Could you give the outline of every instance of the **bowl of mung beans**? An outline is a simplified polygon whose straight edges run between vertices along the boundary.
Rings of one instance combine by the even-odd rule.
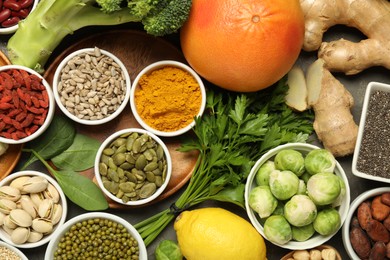
[[[172,137],[181,135],[191,130],[196,123],[195,118],[201,116],[205,110],[206,102],[206,90],[201,78],[191,67],[181,62],[170,60],[163,60],[148,65],[137,75],[132,84],[130,99],[130,106],[133,114],[138,123],[145,129],[159,136],[168,137]]]
[[[95,161],[95,176],[98,184],[108,198],[123,205],[134,206],[144,205],[153,201],[164,191],[168,184],[172,173],[172,163],[170,154],[168,149],[164,142],[157,136],[152,133],[140,128],[129,128],[115,132],[102,143],[97,153]]]
[[[72,259],[134,259],[147,260],[147,254],[146,247],[142,238],[135,228],[126,220],[113,214],[101,212],[92,212],[79,215],[69,220],[59,229],[54,233],[55,235],[48,245],[45,254],[45,260]]]
[[[75,122],[86,125],[98,125],[106,123],[117,117],[125,108],[128,104],[130,94],[131,80],[127,69],[121,60],[113,54],[105,50],[96,47],[80,49],[73,52],[64,58],[58,66],[55,71],[53,79],[53,90],[56,103],[63,113]]]

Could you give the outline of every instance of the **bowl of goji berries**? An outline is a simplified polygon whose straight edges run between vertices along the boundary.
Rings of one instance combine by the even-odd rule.
[[[0,34],[11,34],[15,32],[18,28],[19,22],[25,19],[36,7],[39,1],[40,0],[17,0],[19,1],[11,0],[0,1]]]
[[[40,74],[33,70],[24,66],[16,65],[6,65],[0,67],[0,142],[11,144],[19,144],[28,142],[34,139],[43,133],[50,124],[54,115],[55,107],[55,102],[52,90],[48,83]]]

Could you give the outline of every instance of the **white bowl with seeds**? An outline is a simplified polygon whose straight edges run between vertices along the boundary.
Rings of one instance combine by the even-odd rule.
[[[13,260],[28,260],[28,259],[23,252],[22,253],[19,249],[8,244],[0,241],[0,259]]]
[[[153,201],[163,192],[169,183],[172,171],[172,163],[170,154],[168,148],[161,139],[152,133],[143,129],[133,128],[118,131],[109,136],[102,144],[99,149],[95,161],[95,176],[98,184],[105,194],[112,200],[123,205],[134,206],[144,205]]]
[[[56,103],[63,113],[75,122],[86,125],[98,125],[106,123],[117,117],[125,108],[129,103],[131,82],[129,74],[125,66],[122,61],[110,52],[95,47],[80,49],[70,54],[62,60],[55,72],[53,79],[53,90]]]
[[[48,243],[52,237],[53,232],[65,222],[67,213],[67,203],[66,198],[61,188],[53,178],[46,174],[36,171],[27,170],[13,173],[5,178],[0,182],[0,239],[13,246],[21,248],[34,248]]]

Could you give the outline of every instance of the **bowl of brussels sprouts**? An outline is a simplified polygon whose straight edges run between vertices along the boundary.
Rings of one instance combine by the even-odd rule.
[[[341,227],[347,216],[350,202],[350,190],[347,177],[343,169],[331,153],[327,150],[311,144],[301,143],[288,143],[270,150],[259,159],[252,168],[246,182],[245,191],[245,205],[248,216],[252,224],[263,237],[272,243],[286,249],[295,250],[312,248],[323,244],[336,234]]]

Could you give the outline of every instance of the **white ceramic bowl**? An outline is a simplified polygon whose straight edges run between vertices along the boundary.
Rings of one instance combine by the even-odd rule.
[[[352,218],[356,215],[356,211],[360,204],[365,201],[371,199],[372,199],[376,196],[387,192],[390,192],[390,187],[378,187],[380,188],[375,188],[364,192],[354,199],[350,206],[349,211],[343,226],[342,229],[342,236],[344,247],[346,251],[350,258],[351,259],[360,259],[359,257],[354,250],[351,244],[350,239],[350,230]]]
[[[131,128],[127,129],[124,129],[114,133],[107,138],[101,145],[97,153],[95,161],[95,176],[98,184],[105,194],[107,196],[114,201],[121,204],[131,206],[136,206],[145,204],[150,202],[157,198],[166,188],[170,180],[172,173],[172,160],[168,148],[160,138],[152,133],[147,131],[143,129],[135,128]],[[103,184],[102,176],[99,169],[100,160],[104,149],[110,145],[113,141],[119,137],[124,134],[131,133],[135,132],[141,134],[147,134],[159,144],[163,149],[166,161],[167,166],[166,175],[165,179],[163,183],[151,196],[146,198],[133,201],[129,201],[125,203],[123,200],[117,197],[106,189]]]
[[[3,228],[0,228],[0,239],[9,244],[19,248],[33,248],[41,246],[49,242],[53,237],[54,232],[63,225],[66,219],[67,213],[67,201],[64,193],[61,188],[55,180],[47,174],[36,171],[28,170],[24,170],[26,171],[21,171],[13,173],[5,178],[0,182],[0,187],[9,184],[15,179],[22,176],[40,176],[46,178],[49,182],[51,184],[56,188],[59,194],[60,198],[59,203],[62,207],[62,215],[59,221],[53,228],[53,232],[43,236],[43,238],[37,242],[32,243],[28,242],[21,244],[17,244],[13,243],[9,236]]]
[[[47,129],[51,122],[53,118],[55,110],[55,102],[53,92],[49,84],[40,74],[33,70],[27,67],[18,65],[6,65],[0,67],[0,72],[6,71],[12,69],[23,70],[27,72],[40,78],[46,90],[48,95],[48,99],[49,103],[48,110],[44,123],[33,133],[23,138],[17,140],[9,138],[1,137],[0,135],[0,142],[11,144],[20,144],[25,143],[31,141],[39,136]]]
[[[163,60],[151,64],[146,67],[138,74],[133,83],[131,88],[130,105],[134,116],[138,123],[145,129],[159,136],[170,137],[181,135],[187,132],[195,126],[195,120],[194,120],[183,128],[173,131],[162,131],[154,128],[146,123],[138,112],[135,102],[135,94],[137,90],[139,83],[140,78],[145,74],[149,74],[156,70],[161,69],[168,66],[171,67],[175,67],[183,70],[189,73],[194,77],[200,88],[202,98],[199,110],[196,116],[201,116],[205,110],[206,102],[206,92],[205,87],[201,79],[198,75],[192,68],[185,64],[180,62],[169,60]]]
[[[0,34],[4,35],[7,34],[13,34],[18,28],[18,24],[15,24],[15,25],[8,27],[0,27]],[[31,13],[35,9],[39,2],[39,0],[34,0],[32,4],[32,6],[30,12]],[[23,20],[22,18],[21,20]]]
[[[52,260],[57,246],[60,240],[63,236],[70,228],[74,224],[90,219],[99,218],[108,219],[116,222],[123,225],[136,240],[137,240],[139,248],[139,260],[147,260],[147,253],[145,244],[142,238],[135,228],[127,221],[115,215],[107,213],[99,212],[94,212],[92,213],[86,213],[75,217],[69,220],[55,232],[53,238],[48,245],[46,251],[44,260]]]
[[[17,248],[11,245],[4,242],[0,241],[0,247],[4,247],[15,253],[18,257],[20,257],[21,260],[28,260],[28,259],[24,253]],[[9,258],[12,259],[14,258]]]
[[[127,69],[121,60],[111,53],[103,49],[99,49],[101,54],[111,58],[114,62],[118,64],[123,75],[125,83],[126,92],[124,93],[124,97],[119,106],[115,111],[108,115],[100,119],[90,119],[80,118],[71,112],[62,104],[61,99],[62,94],[59,93],[59,86],[60,78],[63,72],[64,67],[66,67],[69,61],[78,56],[86,53],[90,54],[94,54],[95,48],[84,48],[73,52],[63,59],[56,69],[53,79],[53,89],[55,100],[58,106],[64,114],[72,120],[78,123],[85,125],[98,125],[103,124],[109,122],[118,116],[125,108],[128,104],[130,96],[131,81]],[[87,93],[92,93],[92,89],[90,89],[85,91],[89,92]],[[103,98],[99,98],[99,102],[103,102]],[[85,87],[86,83],[81,83]],[[113,88],[110,85],[108,89]],[[69,93],[74,93],[74,91],[70,91]],[[116,96],[115,94],[111,97],[113,98]],[[74,104],[78,104],[75,101]],[[88,109],[82,109],[85,111]],[[89,84],[91,81],[89,79]]]
[[[288,149],[292,149],[300,152],[304,155],[308,153],[309,151],[320,148],[314,145],[303,143],[288,143],[277,147],[270,150],[259,159],[252,168],[246,182],[245,191],[245,205],[248,217],[253,225],[262,236],[266,239],[263,227],[259,220],[257,213],[251,209],[248,202],[248,198],[251,190],[256,187],[255,178],[259,168],[262,165],[269,160],[274,158],[275,155],[282,150]],[[317,233],[306,241],[300,242],[292,240],[283,245],[275,244],[280,247],[292,250],[297,250],[313,248],[322,245],[334,236],[337,232],[337,231],[332,234],[327,236],[323,236]],[[346,192],[340,207],[337,208],[340,215],[341,222],[340,229],[346,218],[350,202],[350,189],[347,177],[341,165],[337,161],[335,169],[335,174],[341,177],[345,184]]]
[[[390,183],[390,178],[378,176],[373,175],[368,172],[364,172],[361,170],[359,170],[359,156],[361,151],[363,139],[364,137],[364,133],[369,105],[370,98],[375,91],[390,92],[390,85],[377,82],[370,82],[367,87],[364,98],[362,111],[359,126],[357,138],[354,152],[352,162],[352,173],[356,176],[367,179],[381,182]],[[379,152],[381,154],[382,148],[375,147],[375,150],[372,151],[372,153],[375,157],[379,157]],[[390,149],[390,147],[385,147],[382,149]],[[371,169],[375,166],[370,166]],[[371,163],[374,162],[370,159]],[[382,141],[378,141],[382,143]]]

